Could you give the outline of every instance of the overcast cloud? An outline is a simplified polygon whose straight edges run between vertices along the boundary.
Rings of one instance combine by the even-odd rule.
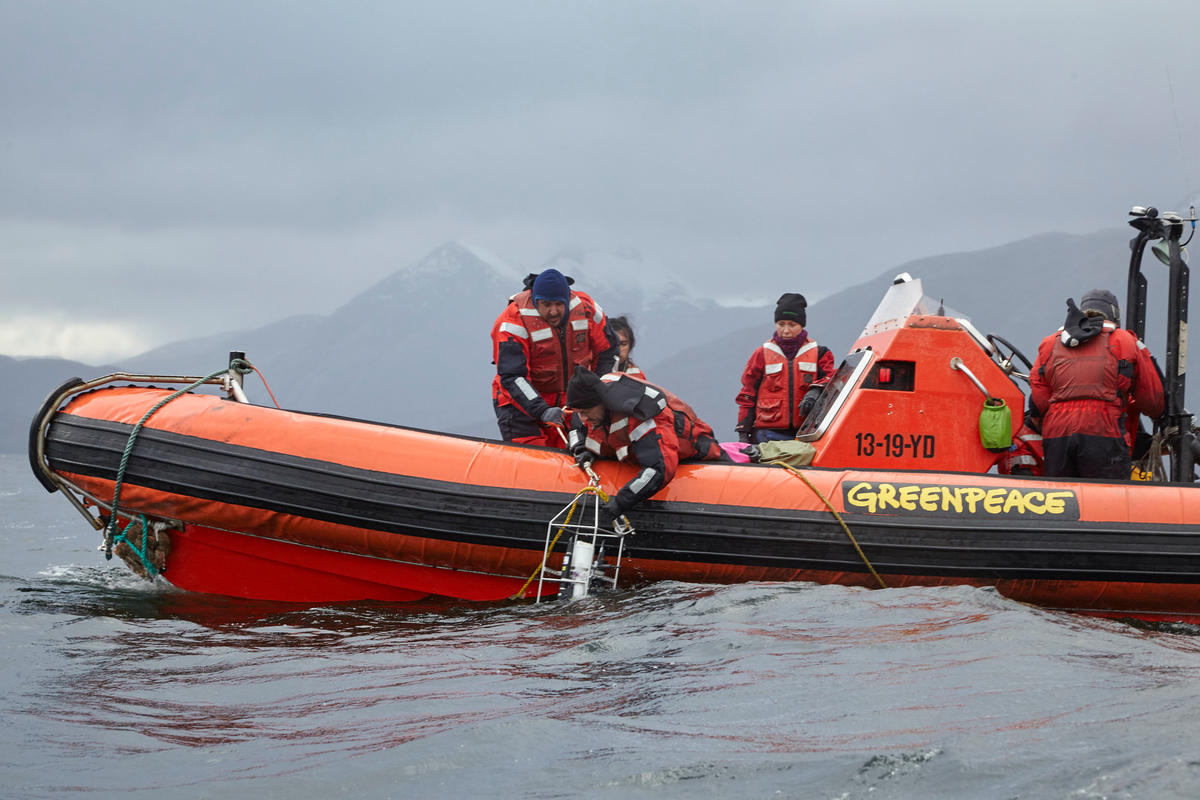
[[[121,2],[0,2],[0,353],[61,355],[95,361],[137,352],[173,339],[256,325],[298,313],[325,312],[450,238],[462,238],[529,269],[568,244],[600,249],[633,246],[685,276],[707,295],[824,294],[920,256],[995,245],[1049,230],[1082,233],[1117,225],[1134,202],[1169,206],[1200,190],[1200,3],[1188,2],[635,2]]]

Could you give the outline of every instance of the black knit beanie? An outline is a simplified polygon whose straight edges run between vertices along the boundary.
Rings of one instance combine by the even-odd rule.
[[[577,409],[585,409],[604,404],[601,392],[602,381],[595,373],[581,366],[577,366],[575,372],[569,381],[567,387],[566,400],[569,407]]]
[[[778,322],[784,320],[795,322],[802,326],[806,326],[806,301],[802,294],[794,293],[784,293],[779,299],[775,310],[774,321]]]

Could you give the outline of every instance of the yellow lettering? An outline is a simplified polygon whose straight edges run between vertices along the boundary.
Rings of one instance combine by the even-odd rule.
[[[876,509],[876,494],[871,491],[873,485],[864,481],[855,485],[847,492],[846,499],[848,503],[856,507],[867,509],[867,513],[875,513]]]
[[[1047,513],[1056,515],[1063,514],[1065,510],[1065,499],[1073,496],[1071,492],[1067,491],[1055,491],[1046,493],[1045,509]]]
[[[938,496],[942,491],[941,487],[931,486],[923,486],[920,491],[920,506],[923,511],[938,511]]]
[[[877,491],[878,493],[878,506],[881,511],[887,507],[896,508],[900,508],[896,498],[896,490],[894,485],[888,484],[879,484]]]
[[[961,490],[963,496],[963,500],[969,513],[975,513],[978,501],[985,497],[987,492],[979,487],[966,487]]]
[[[1015,510],[1019,513],[1025,511],[1025,504],[1024,495],[1019,489],[1013,489],[1009,491],[1003,507],[1003,512],[1007,514]]]
[[[1064,515],[1067,511],[1067,501],[1075,496],[1071,491],[1024,490],[1012,487],[996,487],[992,488],[909,484],[877,483],[862,481],[852,485],[846,484],[844,499],[847,510],[862,510],[869,514],[894,512],[900,510],[912,512],[1003,515]]]
[[[989,514],[998,514],[1000,511],[1003,497],[1006,493],[1006,490],[1002,488],[993,488],[986,491],[986,498],[984,502],[984,511]]]
[[[951,510],[952,507],[956,513],[961,513],[963,509],[961,489],[949,487],[942,487],[942,504],[943,510]]]

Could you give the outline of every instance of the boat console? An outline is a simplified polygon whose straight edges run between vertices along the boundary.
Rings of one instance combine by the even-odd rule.
[[[1011,417],[1012,430],[1019,430],[1024,410],[1024,393],[1010,376],[1011,368],[989,337],[982,336],[964,316],[925,295],[920,281],[903,273],[889,289],[796,437],[813,444],[817,451],[813,462],[815,466],[978,472],[988,472],[999,455],[985,448],[980,436],[980,415],[986,402],[1003,403]]]

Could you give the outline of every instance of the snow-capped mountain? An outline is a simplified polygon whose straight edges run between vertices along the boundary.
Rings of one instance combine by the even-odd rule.
[[[242,350],[263,371],[284,407],[491,437],[496,436],[490,389],[494,370],[489,333],[494,320],[531,270],[518,268],[477,247],[451,241],[373,285],[330,314],[288,318],[263,327],[166,345],[117,365],[122,371],[203,375],[222,367],[230,350]],[[841,359],[897,272],[908,271],[923,280],[925,292],[968,314],[982,332],[996,332],[1033,357],[1039,339],[1062,322],[1065,299],[1095,287],[1108,287],[1123,298],[1132,230],[1118,227],[1084,236],[1047,234],[985,250],[937,256],[898,266],[869,281],[810,304],[808,326],[813,336]],[[652,379],[686,399],[723,439],[731,438],[740,373],[752,349],[771,335],[773,298],[755,308],[728,308],[688,292],[685,281],[633,251],[609,253],[567,250],[546,261],[577,279],[576,286],[592,295],[610,315],[627,314],[638,336],[634,357]],[[111,369],[86,369],[68,362],[47,365],[7,359],[7,385],[35,387],[35,395],[0,410],[0,423],[9,421],[10,441],[0,441],[0,450],[21,450],[23,432],[41,397],[72,374],[91,379]],[[1165,277],[1151,274],[1150,317],[1146,340],[1153,353],[1164,354]],[[256,378],[249,377],[246,388],[254,402],[270,402]]]
[[[490,388],[493,373],[490,328],[511,295],[521,290],[526,271],[477,246],[452,241],[374,284],[326,316],[313,315],[284,320],[262,328],[174,343],[130,359],[126,369],[147,372],[206,374],[219,367],[230,350],[242,350],[264,373],[284,406],[435,429],[486,435],[495,435]],[[644,363],[667,357],[698,333],[740,327],[753,317],[769,317],[769,311],[720,308],[713,300],[688,295],[679,279],[632,251],[613,253],[575,251],[560,253],[550,263],[576,279],[576,286],[593,296],[609,314],[628,314],[636,328],[638,343],[634,356]],[[266,395],[250,377],[247,386],[253,400],[266,401]]]

